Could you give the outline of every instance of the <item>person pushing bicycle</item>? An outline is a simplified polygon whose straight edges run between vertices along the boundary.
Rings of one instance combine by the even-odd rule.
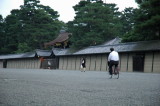
[[[111,51],[108,57],[108,66],[109,66],[109,72],[111,76],[113,74],[113,71],[112,68],[114,65],[116,70],[117,69],[119,64],[119,55],[117,51],[114,51],[114,48],[110,48],[110,50]],[[114,70],[115,71],[115,70]],[[114,73],[115,73],[115,72]]]

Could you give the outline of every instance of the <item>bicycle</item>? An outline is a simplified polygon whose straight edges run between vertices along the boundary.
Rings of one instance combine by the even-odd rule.
[[[119,76],[119,73],[120,69],[118,65],[117,69],[114,64],[112,67],[112,74],[110,78],[111,79],[113,75],[116,75],[118,80]]]

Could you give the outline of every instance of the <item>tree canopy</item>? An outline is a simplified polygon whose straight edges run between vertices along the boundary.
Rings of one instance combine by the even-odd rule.
[[[1,53],[5,52],[5,47],[4,49],[5,42],[4,44],[5,40],[5,35],[4,28],[4,24],[3,20],[4,22],[2,15],[0,15],[0,51]]]
[[[45,6],[41,5],[39,0],[24,0],[24,5],[22,5],[21,4],[20,9],[16,9],[12,10],[10,15],[9,15],[5,18],[4,23],[5,29],[4,27],[5,34],[6,35],[2,38],[6,40],[2,43],[4,43],[4,47],[0,50],[4,52],[4,48],[6,49],[5,52],[6,53],[13,53],[26,52],[37,49],[43,49],[43,46],[44,42],[49,41],[55,39],[59,32],[61,28],[64,23],[59,21],[58,18],[59,17],[58,12],[53,10],[53,9],[48,6]]]
[[[139,5],[139,9],[137,9],[134,16],[135,20],[135,24],[134,29],[124,36],[123,41],[136,41],[153,40],[160,40],[160,10],[159,5],[160,7],[160,1],[158,0],[136,0],[136,1]]]
[[[24,4],[20,6],[20,9],[16,9],[12,10],[10,15],[8,15],[4,20],[1,14],[0,17],[0,43],[1,47],[0,50],[0,54],[14,53],[18,53],[32,51],[36,49],[44,49],[43,44],[56,38],[59,33],[59,31],[63,28],[72,34],[69,39],[72,45],[69,47],[76,49],[80,49],[88,46],[101,44],[109,40],[118,36],[121,37],[123,42],[141,41],[150,40],[160,40],[160,10],[159,6],[160,4],[160,0],[135,0],[138,4],[140,8],[126,8],[121,12],[119,12],[115,4],[107,4],[100,0],[89,0],[81,1],[76,5],[72,7],[75,11],[76,15],[73,21],[69,21],[66,25],[64,22],[58,20],[59,15],[57,11],[54,10],[48,6],[44,6],[40,4],[40,0],[24,0]]]
[[[81,2],[73,7],[76,13],[75,19],[72,21],[68,22],[68,27],[70,32],[72,32],[71,43],[72,41],[72,47],[78,49],[88,46],[93,45],[100,44],[104,42],[108,39],[110,39],[116,36],[120,36],[118,30],[119,32],[118,28],[120,27],[119,15],[120,17],[120,12],[118,12],[118,8],[116,8],[116,4],[106,4],[102,2],[104,1],[98,1],[93,3],[89,1],[81,1]]]

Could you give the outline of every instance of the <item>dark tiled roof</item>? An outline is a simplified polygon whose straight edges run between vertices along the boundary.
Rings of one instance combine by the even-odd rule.
[[[54,55],[58,56],[71,55],[73,54],[71,52],[70,49],[66,49],[58,48],[53,48],[52,50],[54,54]]]
[[[44,57],[48,57],[52,55],[52,51],[50,50],[36,50],[37,56]]]
[[[60,43],[65,41],[69,39],[69,35],[72,33],[63,32],[65,33],[60,33],[58,37],[54,40],[44,44],[46,45],[44,46],[53,45],[56,43]]]
[[[113,47],[116,51],[121,52],[128,52],[145,51],[160,51],[160,40],[154,41],[143,41],[139,42],[123,43],[114,43],[117,42],[117,39],[112,40],[112,44],[111,42],[103,44],[105,45],[91,46],[86,48],[75,52],[72,52],[70,49],[66,49],[54,48],[51,50],[36,50],[35,52],[31,52],[18,54],[0,55],[0,60],[4,59],[8,59],[25,58],[33,58],[37,55],[38,56],[45,57],[49,57],[53,54],[52,53],[56,56],[61,56],[74,55],[78,55],[93,54],[97,54],[108,53],[110,52],[110,48]]]
[[[92,54],[95,52],[96,53],[102,53],[107,50],[104,50],[107,48],[103,48],[103,46],[108,45],[119,44],[121,42],[121,38],[117,37],[115,39],[105,42],[104,44],[99,46],[100,47],[96,46],[92,46],[85,49],[83,49],[77,52],[73,52],[75,53],[71,52],[71,50],[70,49],[66,49],[54,48],[52,50],[55,55],[58,56],[73,55],[80,54],[78,53],[83,54],[89,54],[87,53]],[[94,52],[91,51],[95,50],[94,51]]]
[[[31,52],[16,54],[12,54],[4,55],[0,55],[0,60],[5,59],[12,59],[25,58],[34,58],[35,56],[46,57],[50,57],[52,55],[52,51],[50,50],[36,50],[35,52]]]
[[[15,54],[1,55],[0,54],[0,59],[9,59],[22,58],[32,58],[36,56],[35,52],[26,52],[28,53]]]
[[[103,44],[104,45],[112,45],[121,43],[121,41],[122,39],[118,37],[114,38],[116,39],[110,40],[108,41]]]
[[[91,46],[85,49],[83,49],[79,51],[74,53],[75,55],[86,54],[93,54],[104,53],[108,53],[110,52],[110,48],[113,47],[116,51],[121,52],[130,52],[143,51],[147,51],[160,50],[160,41],[141,41],[143,42],[139,42],[125,43],[121,43],[113,45],[105,45],[95,46]]]

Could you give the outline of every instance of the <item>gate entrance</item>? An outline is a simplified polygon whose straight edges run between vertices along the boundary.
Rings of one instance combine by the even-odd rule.
[[[7,68],[7,60],[3,60],[3,68]]]
[[[58,59],[56,58],[52,59],[45,59],[42,61],[41,62],[41,67],[39,68],[46,69],[58,69]]]
[[[135,55],[137,56],[133,56],[133,71],[136,72],[144,72],[144,55]]]

